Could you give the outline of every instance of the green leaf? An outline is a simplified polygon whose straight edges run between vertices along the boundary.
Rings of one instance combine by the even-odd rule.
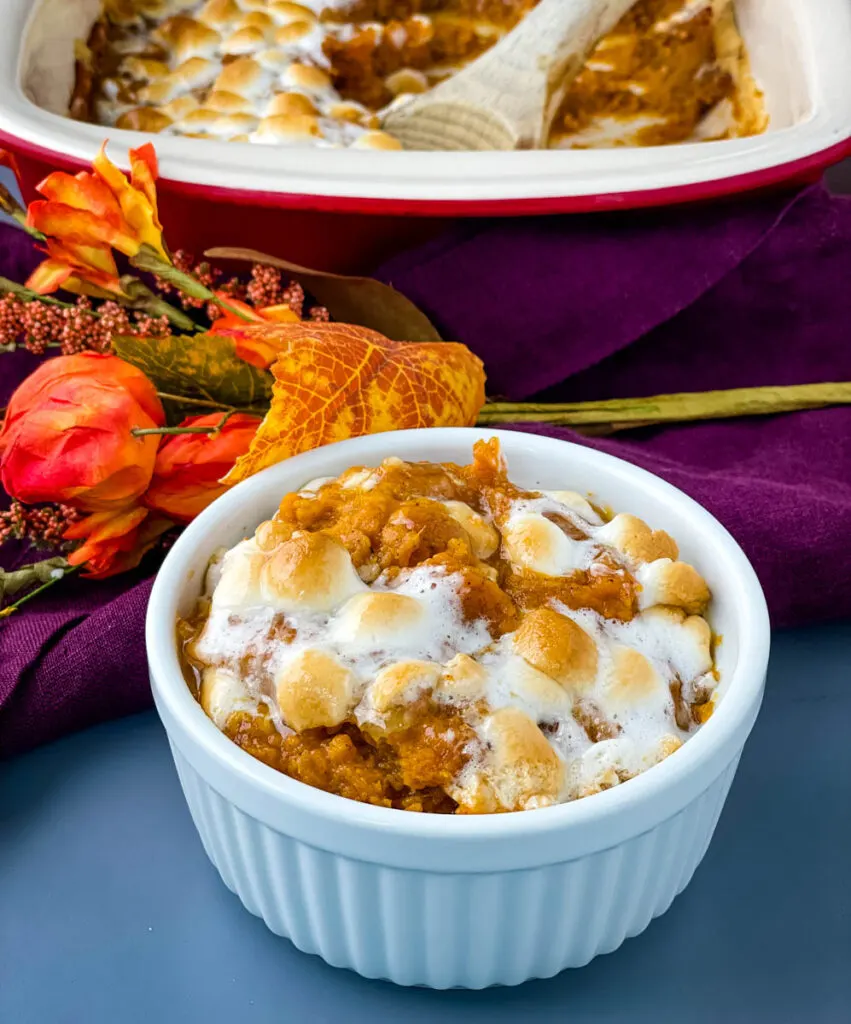
[[[160,391],[187,398],[204,400],[210,403],[210,408],[225,407],[255,411],[262,415],[270,404],[273,377],[269,374],[236,357],[233,339],[210,334],[198,334],[193,336],[179,335],[163,338],[149,338],[129,336],[117,336],[112,339],[115,354],[143,371]]]

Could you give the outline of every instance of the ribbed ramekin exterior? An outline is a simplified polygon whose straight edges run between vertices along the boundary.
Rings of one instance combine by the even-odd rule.
[[[387,979],[401,985],[477,988],[498,984],[515,985],[529,979],[551,977],[565,968],[582,966],[598,955],[613,951],[664,912],[689,881],[707,849],[735,773],[740,753],[698,798],[660,825],[615,846],[586,856],[528,870],[480,873],[446,873],[401,869],[347,857],[308,845],[270,828],[221,796],[189,763],[172,741],[172,751],[187,802],[207,853],[227,886],[276,934],[289,938],[300,951],[316,954],[333,966],[349,968],[366,977]]]

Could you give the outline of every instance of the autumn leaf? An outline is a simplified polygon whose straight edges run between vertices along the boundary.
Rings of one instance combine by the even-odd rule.
[[[250,249],[224,247],[207,250],[205,256],[212,259],[227,259],[273,266],[284,271],[308,290],[316,300],[327,308],[335,321],[360,325],[380,332],[389,339],[410,342],[440,342],[442,337],[425,314],[407,297],[388,285],[369,277],[349,276],[314,270]]]
[[[148,338],[133,336],[115,336],[112,347],[118,356],[142,370],[161,392],[209,402],[211,406],[231,407],[262,412],[268,407],[273,383],[271,375],[236,357],[234,341],[230,338],[211,334],[198,334],[191,336],[171,336],[164,338]]]
[[[485,378],[481,361],[461,344],[440,342],[408,343],[392,341],[377,332],[362,327],[333,323],[303,323],[245,327],[246,340],[256,332],[282,346],[272,370],[275,380],[270,408],[247,453],[239,458],[224,482],[231,485],[269,466],[304,451],[347,438],[398,429],[441,426],[466,426],[474,424],[484,401]]]

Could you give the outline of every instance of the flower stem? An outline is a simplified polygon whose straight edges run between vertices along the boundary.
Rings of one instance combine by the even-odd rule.
[[[80,307],[73,303],[64,302],[47,295],[42,295],[4,277],[0,277],[0,294],[12,293],[26,302],[36,301],[66,309],[80,310]],[[88,308],[85,312],[90,315],[98,318],[102,315],[94,310]]]
[[[6,572],[0,569],[0,600],[8,596],[12,596],[38,582],[39,586],[19,598],[12,604],[0,609],[0,619],[8,617],[26,603],[70,574],[77,571],[80,567],[70,565],[64,558],[56,557],[24,566],[17,570]]]
[[[45,236],[27,223],[27,211],[18,201],[6,187],[0,184],[0,210],[12,219],[17,226],[38,241],[45,241]]]
[[[210,434],[219,433],[230,417],[236,413],[237,409],[228,409],[217,423],[208,427],[183,427],[135,428],[131,430],[131,434],[136,437],[152,435]]]
[[[851,404],[851,382],[748,388],[573,403],[519,403],[497,402],[485,404],[477,421],[484,426],[502,423],[542,422],[557,425],[566,425],[606,432],[664,423],[686,422],[757,415],[766,415]]]
[[[136,310],[140,310],[153,317],[166,316],[171,324],[183,331],[201,332],[205,329],[182,311],[173,306],[145,285],[141,280],[131,275],[126,275],[120,279],[126,297],[125,304]]]
[[[210,400],[194,398],[165,392],[157,391],[158,398],[168,401],[173,401],[182,405],[194,406],[207,409],[233,413],[238,412],[254,415],[262,418],[268,412],[268,408],[248,406],[244,407],[229,406],[222,403]]]
[[[130,263],[137,269],[157,275],[183,293],[193,298],[210,302],[244,320],[251,322],[251,318],[236,307],[232,306],[200,282],[192,275],[167,262],[149,246],[143,245],[136,256],[132,257]]]

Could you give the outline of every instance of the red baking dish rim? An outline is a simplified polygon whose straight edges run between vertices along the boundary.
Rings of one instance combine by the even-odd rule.
[[[826,168],[851,156],[850,136],[827,148],[803,157],[746,173],[680,185],[610,193],[501,199],[417,199],[322,195],[248,190],[183,182],[162,178],[171,192],[205,200],[273,208],[312,210],[327,212],[418,216],[503,216],[572,213],[670,205],[707,200],[740,193],[758,191],[786,183],[813,180]],[[0,131],[0,142],[16,152],[43,162],[80,168],[87,167],[86,162],[25,141]]]

